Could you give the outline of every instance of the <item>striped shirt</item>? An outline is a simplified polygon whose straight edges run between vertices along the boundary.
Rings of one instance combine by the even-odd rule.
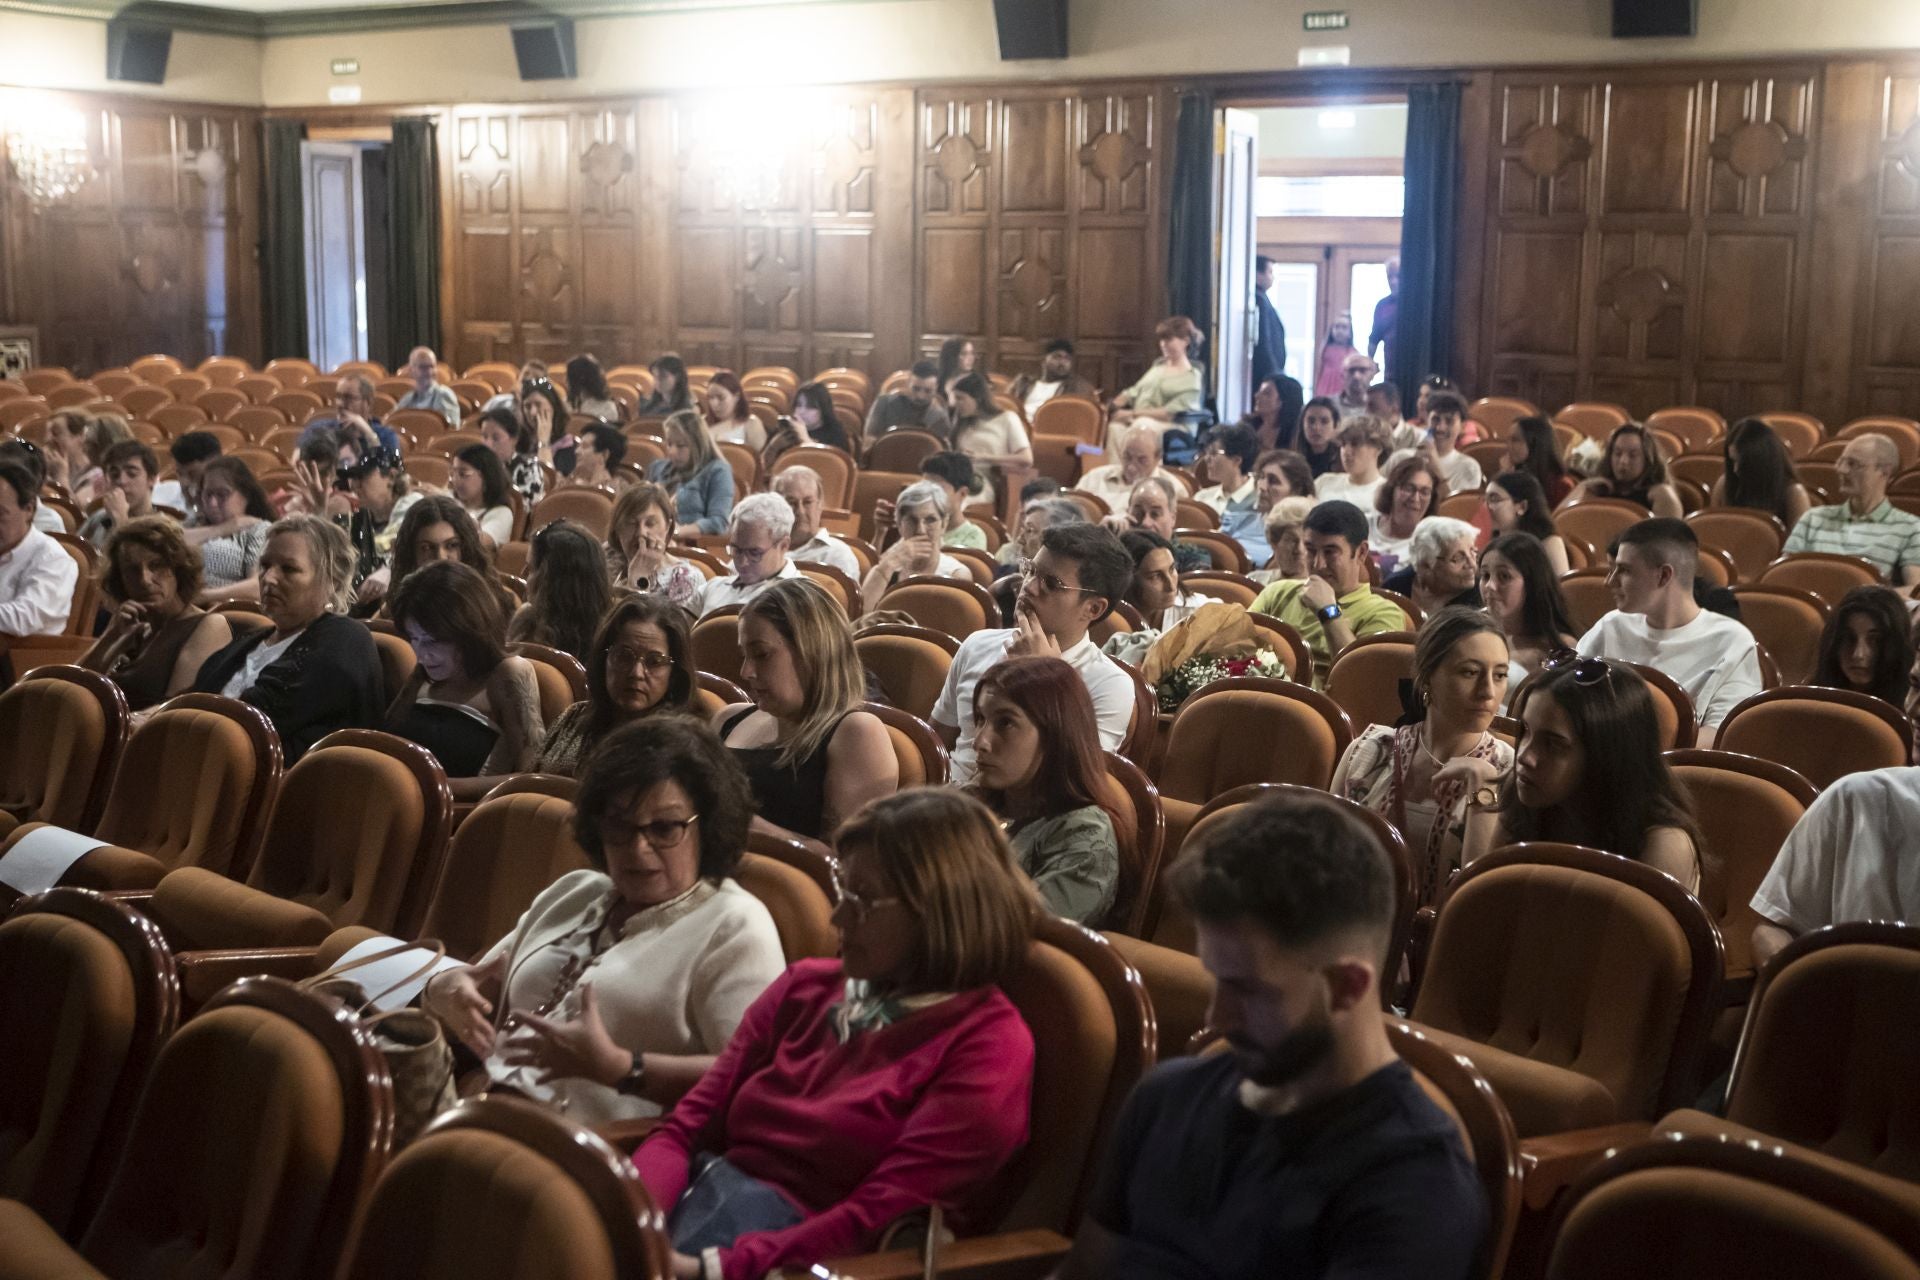
[[[1811,508],[1795,525],[1784,546],[1783,554],[1810,552],[1858,556],[1871,561],[1882,574],[1897,580],[1901,569],[1909,567],[1920,568],[1920,518],[1896,508],[1886,499],[1864,517],[1854,518],[1848,502]]]

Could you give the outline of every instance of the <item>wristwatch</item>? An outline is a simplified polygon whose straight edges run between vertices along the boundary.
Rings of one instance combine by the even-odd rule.
[[[636,1052],[633,1055],[633,1064],[629,1072],[619,1080],[615,1086],[616,1091],[624,1095],[638,1096],[645,1084],[646,1074],[643,1054]]]
[[[1330,622],[1342,616],[1343,611],[1338,603],[1334,603],[1317,610],[1316,615],[1323,623]]]

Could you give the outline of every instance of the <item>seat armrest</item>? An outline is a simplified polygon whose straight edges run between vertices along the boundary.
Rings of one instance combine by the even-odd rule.
[[[1409,924],[1404,960],[1407,982],[1403,997],[1403,1008],[1411,1009],[1421,981],[1437,918],[1436,910],[1429,905],[1417,909]]]
[[[596,1127],[594,1133],[616,1149],[630,1155],[661,1122],[663,1117],[656,1116],[617,1121]]]
[[[313,977],[319,972],[318,947],[289,947],[285,948],[254,948],[181,952],[175,958],[183,995],[190,1006],[202,1005],[221,989],[242,978],[256,976],[274,976],[296,981]]]
[[[1645,1122],[1627,1122],[1523,1139],[1519,1145],[1523,1174],[1523,1204],[1529,1210],[1544,1210],[1551,1206],[1556,1196],[1615,1149],[1640,1144],[1652,1138],[1653,1126]]]
[[[1032,1230],[965,1239],[940,1246],[936,1267],[941,1280],[1041,1280],[1051,1274],[1072,1247],[1070,1239],[1049,1230]],[[920,1250],[896,1250],[826,1261],[820,1268],[841,1280],[919,1280],[924,1275]],[[809,1272],[790,1268],[782,1273],[793,1280],[802,1280]]]

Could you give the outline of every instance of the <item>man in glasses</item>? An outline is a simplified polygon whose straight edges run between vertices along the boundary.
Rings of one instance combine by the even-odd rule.
[[[1115,751],[1126,737],[1133,711],[1133,678],[1097,648],[1087,632],[1123,600],[1133,577],[1133,560],[1114,534],[1090,523],[1051,527],[1043,534],[1040,552],[1023,567],[1014,628],[979,631],[962,641],[933,712],[933,723],[951,752],[951,780],[956,787],[971,781],[975,773],[973,693],[982,674],[1008,657],[1049,656],[1062,658],[1078,671],[1093,701],[1102,749]]]
[[[694,607],[698,617],[720,608],[744,603],[778,579],[805,576],[788,555],[794,517],[787,500],[776,492],[750,495],[734,508],[729,521],[727,549],[733,562],[734,574],[709,580]]]
[[[1649,666],[1668,676],[1691,696],[1702,739],[1708,741],[1738,702],[1761,691],[1762,683],[1756,643],[1751,632],[1736,620],[1701,608],[1694,595],[1698,550],[1697,536],[1683,521],[1658,517],[1630,526],[1617,540],[1607,581],[1618,607],[1601,618],[1578,644],[1579,655]]]
[[[1357,637],[1401,629],[1406,623],[1399,607],[1371,591],[1367,570],[1369,522],[1365,514],[1352,503],[1334,499],[1315,506],[1302,524],[1302,538],[1311,575],[1305,580],[1279,580],[1262,591],[1251,607],[1253,611],[1270,614],[1295,627],[1313,655],[1313,687],[1324,688],[1325,674],[1335,656]]]

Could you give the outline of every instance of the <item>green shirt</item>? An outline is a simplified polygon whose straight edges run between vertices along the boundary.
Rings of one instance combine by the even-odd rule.
[[[986,532],[978,525],[970,521],[964,521],[958,526],[948,531],[942,540],[943,546],[985,550],[987,546]]]
[[[1126,393],[1133,409],[1166,409],[1175,413],[1198,409],[1201,405],[1201,381],[1200,366],[1190,363],[1186,370],[1175,370],[1163,363],[1155,362]]]
[[[1334,656],[1328,651],[1325,628],[1317,613],[1303,598],[1307,580],[1281,580],[1267,587],[1254,600],[1251,610],[1275,616],[1298,631],[1310,650],[1313,661],[1313,688],[1324,688],[1325,673]],[[1355,638],[1404,629],[1407,620],[1398,606],[1372,593],[1369,585],[1363,584],[1338,601],[1345,622]]]
[[[1853,517],[1851,506],[1846,502],[1809,509],[1795,525],[1784,546],[1783,554],[1810,552],[1857,556],[1870,560],[1882,574],[1897,581],[1900,569],[1910,566],[1920,567],[1920,519],[1885,500],[1863,517]]]
[[[1119,879],[1119,852],[1116,836],[1106,811],[1097,806],[1088,806],[1030,823],[1013,833],[1010,840],[1022,869],[1032,878],[1046,907],[1058,915],[1097,928],[1114,904]]]

